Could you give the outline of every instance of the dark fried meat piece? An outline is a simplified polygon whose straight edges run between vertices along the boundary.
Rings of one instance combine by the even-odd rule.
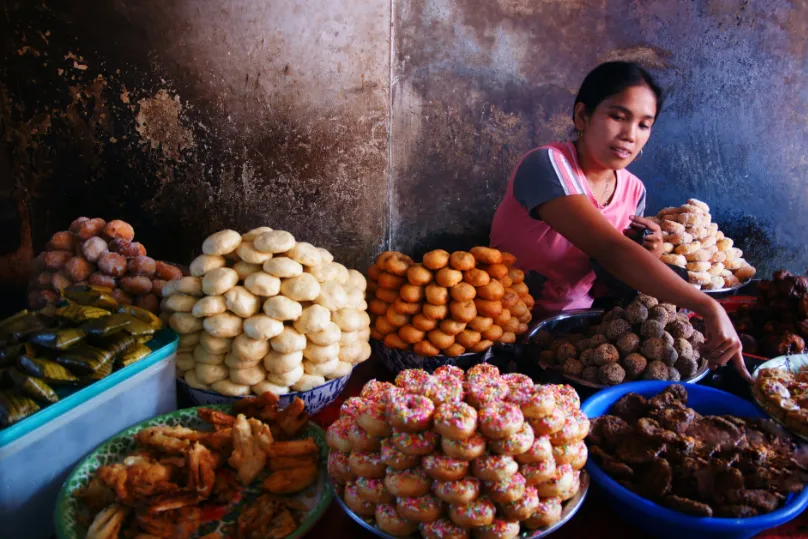
[[[715,507],[713,514],[715,517],[728,518],[745,518],[758,515],[758,511],[756,508],[744,505],[723,505]]]
[[[690,499],[674,495],[669,495],[664,497],[662,501],[663,505],[675,510],[688,514],[701,517],[713,517],[713,512],[710,506],[706,504]]]
[[[645,415],[648,409],[648,404],[646,398],[636,393],[628,393],[615,402],[610,409],[610,413],[621,418],[630,423]]]
[[[656,459],[665,451],[666,447],[664,443],[651,442],[635,437],[631,437],[624,440],[618,446],[615,451],[616,457],[628,464],[642,464],[649,463]]]
[[[729,504],[736,505],[745,505],[754,507],[769,512],[774,511],[779,506],[780,500],[777,495],[766,490],[758,489],[740,489],[738,490],[732,490],[724,492],[724,498]]]
[[[676,443],[680,437],[673,431],[662,428],[660,424],[655,420],[650,418],[642,418],[637,421],[636,430],[641,436],[653,441],[665,443]]]
[[[674,384],[667,387],[662,393],[671,395],[673,399],[686,405],[688,401],[688,394],[686,389],[683,385],[679,384]]]
[[[640,478],[640,487],[647,497],[652,498],[658,498],[664,496],[670,492],[672,481],[672,469],[669,462],[664,459],[657,459],[643,468]]]
[[[625,436],[629,435],[634,431],[626,421],[619,417],[610,415],[595,417],[591,422],[589,438],[591,443],[598,445],[609,447],[616,446]]]
[[[740,470],[736,468],[730,468],[726,470],[723,470],[716,474],[714,482],[717,493],[722,497],[724,492],[734,490],[743,489],[744,485],[744,477]]]
[[[721,451],[738,446],[745,438],[744,434],[737,426],[723,418],[715,416],[708,416],[693,421],[687,430],[686,434],[702,441],[706,444],[711,444],[717,447]]]
[[[603,451],[600,447],[594,445],[589,448],[589,455],[595,458],[606,473],[616,478],[630,478],[634,476],[634,470],[629,466],[621,462]]]
[[[657,421],[662,427],[680,434],[685,433],[695,418],[695,411],[689,408],[667,408],[662,410],[655,410],[651,413],[651,417]]]

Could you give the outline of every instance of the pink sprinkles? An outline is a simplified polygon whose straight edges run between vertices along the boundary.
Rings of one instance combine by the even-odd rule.
[[[351,397],[346,399],[340,408],[340,417],[345,417],[356,418],[361,412],[367,403],[366,399],[359,397]]]
[[[411,448],[417,451],[431,451],[435,446],[438,440],[438,435],[431,431],[426,431],[418,433],[410,433],[394,430],[392,437],[395,445],[400,448]]]
[[[465,372],[460,368],[456,366],[452,365],[444,365],[439,367],[434,371],[433,376],[446,376],[444,375],[452,376],[461,380],[462,381],[465,377]]]
[[[434,404],[428,398],[418,395],[410,395],[395,396],[390,407],[390,411],[400,423],[408,425],[416,425],[420,423],[428,422],[434,412]]]
[[[437,410],[434,416],[435,422],[446,424],[453,428],[464,430],[471,430],[476,427],[477,417],[477,413],[475,409],[468,404],[460,402],[461,403],[450,403],[442,404]]]

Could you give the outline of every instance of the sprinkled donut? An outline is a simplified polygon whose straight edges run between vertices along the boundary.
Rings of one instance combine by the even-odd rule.
[[[470,531],[458,526],[446,518],[441,518],[432,522],[424,522],[419,525],[419,531],[425,539],[470,539]]]
[[[564,412],[560,407],[556,407],[551,414],[538,419],[534,418],[528,419],[528,422],[533,429],[536,436],[548,435],[561,430],[566,422],[566,417]]]
[[[357,486],[354,484],[350,484],[345,487],[343,499],[348,507],[355,513],[361,516],[374,516],[376,507],[374,504],[365,501],[359,496]]]
[[[476,458],[472,463],[472,473],[477,477],[485,481],[503,481],[518,471],[519,466],[513,458],[509,456],[499,455],[484,455]]]
[[[457,403],[450,403],[444,404],[438,407],[434,415],[434,428],[436,432],[445,438],[453,440],[464,440],[469,438],[475,433],[477,426],[478,415],[475,409],[471,406],[462,402]]]
[[[386,466],[398,470],[402,470],[416,467],[420,462],[420,457],[413,455],[407,455],[395,448],[393,441],[389,438],[385,438],[382,442],[380,451],[382,460]]]
[[[575,443],[584,439],[589,434],[590,423],[588,419],[582,412],[578,410],[568,417],[562,429],[550,435],[550,440],[553,445],[559,445]]]
[[[529,419],[538,419],[551,414],[556,407],[556,393],[551,386],[538,386],[528,401],[521,406],[524,416]]]
[[[353,422],[348,429],[348,434],[353,450],[356,451],[375,452],[380,450],[382,438],[380,437],[370,435],[355,422]]]
[[[519,465],[519,471],[526,479],[528,485],[537,485],[553,479],[555,475],[556,469],[555,461],[551,458],[541,462],[536,463],[524,464]]]
[[[511,503],[521,498],[524,493],[526,485],[526,479],[518,472],[501,481],[491,482],[487,481],[483,483],[487,496],[496,503]]]
[[[462,402],[464,393],[463,383],[460,379],[453,376],[445,375],[443,376],[434,376],[428,381],[425,396],[431,400],[434,404],[437,407],[445,403]]]
[[[340,408],[340,417],[347,417],[355,419],[362,409],[366,406],[367,400],[361,397],[350,397],[344,401]]]
[[[516,373],[510,373],[501,376],[501,379],[506,382],[510,391],[505,400],[521,406],[527,402],[531,398],[534,393],[534,385],[532,379],[524,374]]]
[[[549,436],[536,436],[530,448],[525,452],[514,457],[517,462],[521,464],[531,464],[541,462],[549,459],[553,459],[553,448],[549,438]]]
[[[467,388],[466,398],[469,403],[477,408],[481,408],[490,403],[504,400],[509,393],[508,385],[498,377],[489,377],[479,376],[473,379],[467,379]]]
[[[352,451],[349,457],[349,465],[352,472],[361,477],[376,478],[381,478],[385,476],[385,466],[381,459],[380,453],[372,452]]]
[[[486,441],[484,437],[478,433],[476,433],[465,440],[453,440],[445,437],[441,439],[441,448],[446,455],[464,460],[472,460],[479,457],[485,452],[486,446]]]
[[[399,430],[409,432],[418,432],[426,430],[430,427],[435,406],[431,400],[421,395],[409,394],[394,397],[388,409],[388,417],[393,427]]]
[[[560,498],[548,498],[540,500],[538,507],[534,513],[527,519],[521,523],[530,529],[535,529],[553,525],[561,519],[562,505]]]
[[[505,518],[521,521],[527,519],[538,509],[540,500],[535,486],[526,486],[523,495],[516,501],[501,505]]]
[[[451,521],[460,526],[466,528],[474,528],[491,524],[494,520],[495,514],[495,507],[493,503],[485,497],[480,497],[465,505],[450,505],[448,511],[448,515]]]
[[[331,451],[328,458],[327,469],[329,474],[337,483],[344,484],[355,479],[355,474],[350,470],[348,454],[335,451]]]
[[[456,366],[452,365],[442,365],[433,371],[433,376],[443,376],[447,375],[455,377],[463,381],[465,378],[465,372],[460,368]]]
[[[567,384],[562,384],[553,386],[555,394],[557,405],[566,411],[580,410],[580,398],[579,396],[573,387]]]
[[[380,394],[386,393],[392,389],[396,389],[394,385],[387,382],[379,381],[375,379],[370,379],[363,387],[360,393],[359,397],[374,399]]]
[[[470,368],[466,374],[466,380],[471,381],[481,378],[488,378],[492,377],[499,378],[500,374],[499,370],[495,365],[488,363],[480,363]]]
[[[454,481],[436,481],[433,485],[433,490],[438,498],[448,503],[458,505],[465,505],[476,499],[480,493],[481,483],[479,479],[470,476]]]
[[[375,516],[376,522],[381,530],[391,535],[403,537],[410,535],[416,532],[418,528],[418,523],[401,518],[398,513],[394,505],[384,504],[380,504],[375,507]]]
[[[518,522],[514,522],[496,519],[490,525],[479,527],[474,530],[474,535],[475,539],[513,539],[519,535],[520,529],[520,525]]]
[[[339,419],[330,425],[326,432],[326,440],[327,444],[332,450],[347,453],[351,451],[353,446],[349,436],[349,432],[355,421],[349,417],[345,417]]]
[[[553,446],[552,450],[554,459],[557,465],[570,464],[574,470],[578,471],[582,469],[586,463],[588,456],[588,450],[583,440],[569,444]]]
[[[375,479],[359,477],[355,482],[358,494],[364,501],[374,504],[387,504],[394,503],[395,499],[393,495],[388,492],[382,479],[374,478]]]
[[[580,489],[580,471],[573,471],[573,480],[569,487],[560,491],[559,493],[559,497],[563,502],[572,498],[577,494]]]
[[[434,496],[430,494],[426,494],[418,497],[403,497],[399,498],[396,506],[399,516],[405,519],[420,522],[431,522],[437,520],[441,515],[443,508],[442,503]]]
[[[460,479],[468,474],[469,462],[437,453],[422,457],[421,464],[426,473],[434,479],[441,481],[452,481]]]
[[[420,369],[407,369],[400,372],[395,379],[395,385],[399,388],[403,389],[405,392],[420,395],[424,394],[428,380],[431,378],[431,375]]]
[[[490,403],[479,412],[479,427],[482,433],[490,439],[494,440],[498,440],[506,438],[519,431],[524,423],[524,417],[519,407],[513,403],[501,402]]]
[[[430,454],[434,451],[439,439],[438,435],[431,431],[425,431],[418,433],[414,433],[399,431],[394,429],[392,436],[392,440],[395,448],[407,455],[414,456],[422,456]]]
[[[567,464],[558,466],[550,479],[535,485],[538,493],[541,498],[560,497],[562,493],[566,492],[573,486],[575,479],[575,473],[571,465]]]
[[[498,440],[489,440],[488,446],[491,451],[498,454],[514,456],[522,454],[530,450],[535,440],[535,436],[532,428],[528,423],[523,423],[521,428],[514,434],[504,439]]]
[[[369,434],[373,436],[389,436],[392,431],[391,427],[387,420],[386,406],[376,402],[368,402],[356,413],[356,423]]]
[[[388,469],[384,481],[384,485],[391,494],[397,497],[415,497],[424,495],[428,492],[432,484],[432,479],[428,477],[424,470],[419,468],[404,470],[398,470]]]

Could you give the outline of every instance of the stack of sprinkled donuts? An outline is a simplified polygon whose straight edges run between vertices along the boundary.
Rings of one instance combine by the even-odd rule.
[[[377,527],[390,535],[405,536],[418,532],[427,539],[476,537],[506,539],[516,537],[522,529],[529,530],[550,526],[560,519],[564,502],[574,497],[580,489],[580,471],[588,460],[584,440],[589,430],[589,421],[579,408],[580,400],[574,389],[566,385],[534,385],[529,377],[519,374],[501,375],[495,365],[479,364],[466,373],[454,366],[440,366],[432,376],[421,370],[402,370],[394,384],[370,380],[359,395],[344,402],[339,419],[326,431],[329,448],[328,470],[346,505],[359,516],[375,519]]]
[[[481,353],[497,343],[513,344],[518,336],[527,332],[534,300],[528,291],[523,272],[511,266],[517,261],[511,254],[487,247],[474,247],[469,252],[436,250],[425,254],[421,263],[415,263],[409,256],[393,251],[382,253],[368,270],[367,298],[371,320],[371,338],[384,343],[388,348],[413,351],[420,356],[434,357],[439,355],[456,357],[468,352]]]

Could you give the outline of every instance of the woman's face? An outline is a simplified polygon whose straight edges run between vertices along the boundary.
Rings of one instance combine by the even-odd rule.
[[[583,132],[583,136],[579,139],[583,144],[590,159],[605,169],[617,170],[624,168],[635,159],[649,138],[656,114],[657,104],[655,94],[646,86],[633,86],[605,99],[599,104],[590,116],[581,102],[576,107],[576,128]]]

